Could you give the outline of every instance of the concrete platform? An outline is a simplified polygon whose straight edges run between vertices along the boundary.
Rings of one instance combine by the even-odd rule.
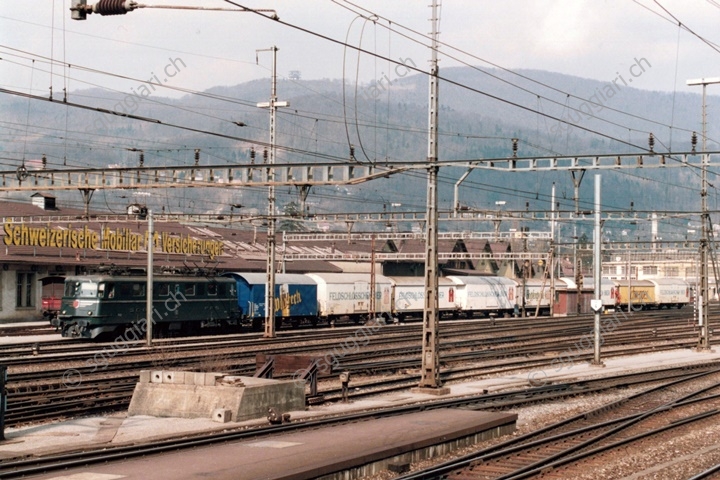
[[[239,442],[199,448],[77,469],[71,469],[58,474],[30,478],[59,479],[82,478],[144,480],[148,478],[177,480],[201,478],[243,480],[258,480],[351,479],[371,475],[385,469],[390,462],[414,462],[488,439],[513,432],[518,415],[455,409],[435,410],[275,436],[261,440]]]

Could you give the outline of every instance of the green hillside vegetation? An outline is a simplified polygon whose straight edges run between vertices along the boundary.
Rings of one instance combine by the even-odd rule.
[[[440,160],[472,160],[510,157],[512,138],[519,138],[518,156],[535,156],[638,152],[647,145],[647,132],[654,132],[657,151],[689,151],[691,134],[680,129],[700,130],[700,95],[674,94],[615,87],[613,95],[594,106],[562,92],[586,99],[607,91],[611,83],[540,71],[517,72],[558,90],[544,87],[504,71],[448,67],[440,75],[467,88],[448,82],[440,82]],[[131,92],[109,92],[98,89],[71,92],[68,101],[147,118],[147,122],[56,103],[33,101],[7,95],[0,97],[5,123],[13,126],[0,146],[6,170],[13,170],[24,160],[32,167],[46,154],[49,168],[90,166],[101,167],[138,165],[138,150],[144,150],[144,165],[191,165],[195,149],[200,149],[200,164],[250,164],[252,141],[268,142],[268,112],[254,105],[269,99],[269,79],[234,86],[216,87],[202,94],[173,99],[154,95],[144,98]],[[409,75],[386,82],[356,85],[335,80],[281,80],[278,85],[278,99],[290,101],[290,107],[279,109],[277,126],[278,162],[310,162],[334,157],[338,161],[349,159],[351,143],[357,162],[423,161],[427,155],[427,77]],[[691,168],[602,171],[604,209],[625,210],[699,210],[700,172]],[[549,210],[551,186],[555,181],[560,210],[572,210],[573,186],[569,172],[538,172],[514,173],[477,170],[460,187],[460,203],[468,208],[496,209],[495,201],[505,201],[505,210]],[[423,170],[352,187],[313,188],[304,213],[422,211],[425,207],[426,179]],[[199,213],[228,213],[230,204],[242,204],[246,211],[265,212],[265,189],[190,189],[146,192],[143,196],[129,191],[96,193],[91,207],[121,212],[128,203],[146,203],[156,211]],[[440,208],[451,209],[454,182],[465,172],[464,167],[441,169]],[[298,211],[298,194],[293,188],[278,190],[278,211]],[[592,171],[588,171],[581,186],[581,210],[592,209]],[[667,223],[668,235],[682,236],[687,227],[685,219]],[[442,228],[493,230],[488,221],[447,226]],[[718,125],[710,125],[708,149],[717,149]],[[57,194],[65,204],[80,205],[79,193]],[[636,225],[620,225],[612,229],[648,230],[647,221]],[[233,139],[172,127],[167,124],[237,137]],[[255,163],[262,163],[262,147],[256,147]],[[710,191],[711,209],[717,205],[715,188]],[[566,120],[587,130],[572,127],[547,116]],[[536,222],[530,227],[547,229],[547,222]],[[713,185],[716,177],[712,171],[708,179]],[[676,128],[668,129],[671,118]],[[498,101],[493,96],[515,104]],[[605,121],[590,116],[595,113]]]

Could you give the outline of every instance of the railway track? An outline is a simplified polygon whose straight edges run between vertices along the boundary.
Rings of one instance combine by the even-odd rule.
[[[271,341],[250,337],[212,338],[192,339],[189,345],[179,346],[172,341],[157,346],[151,355],[144,346],[130,348],[100,368],[97,362],[97,349],[83,353],[85,360],[74,359],[73,354],[46,354],[35,356],[45,359],[43,370],[9,372],[7,425],[17,425],[53,419],[42,405],[65,405],[61,418],[67,418],[67,412],[79,414],[122,409],[129,403],[133,387],[140,369],[216,370],[238,375],[251,375],[255,369],[255,355],[261,347],[266,354],[326,354],[337,350],[337,341],[347,338],[352,329],[322,331],[321,338],[289,335]],[[590,334],[589,325],[577,325],[579,319],[564,319],[559,322],[532,328],[526,324],[524,332],[507,328],[513,322],[473,322],[444,324],[441,333],[443,337],[441,355],[443,381],[457,381],[478,376],[535,368],[541,371],[561,355],[576,348],[577,338]],[[417,326],[390,326],[371,340],[367,348],[358,348],[357,352],[344,354],[339,358],[338,369],[354,372],[353,392],[355,396],[371,395],[379,392],[404,389],[417,380],[414,371],[420,364],[420,347],[407,338]],[[691,347],[696,342],[682,319],[673,321],[663,320],[667,325],[656,328],[657,317],[634,319],[623,324],[615,331],[606,335],[604,348],[606,356]],[[340,398],[334,376],[321,381],[320,390],[322,402]],[[572,362],[585,362],[589,357],[589,353],[573,352]],[[363,380],[364,376],[394,374],[405,372],[391,380],[374,378]],[[87,387],[91,387],[89,395],[77,395]],[[118,378],[124,378],[125,385],[118,385]]]
[[[720,368],[677,379],[654,387],[610,405],[569,418],[536,431],[442,464],[399,477],[404,480],[412,480],[446,478],[450,480],[483,479],[519,479],[536,477],[565,479],[582,477],[594,463],[594,459],[615,449],[627,448],[630,444],[658,435],[672,435],[671,431],[708,422],[715,424],[720,413]]]
[[[109,376],[84,376],[78,371],[74,371],[73,384],[70,388],[65,382],[64,372],[57,371],[54,375],[58,380],[52,384],[42,383],[29,383],[22,387],[17,387],[10,383],[8,389],[8,409],[6,415],[6,425],[14,426],[51,420],[60,420],[77,415],[84,415],[125,409],[129,404],[138,377],[137,373],[127,374],[125,369],[117,369]],[[545,368],[553,368],[551,358],[540,355],[533,358],[523,357],[513,359],[497,358],[478,364],[445,367],[441,369],[441,380],[445,383],[462,381],[484,375],[500,375],[535,368],[538,372]],[[411,373],[392,377],[382,376],[353,382],[350,398],[357,399],[378,394],[404,390],[417,384],[417,376]],[[322,377],[317,397],[308,397],[308,403],[341,401],[343,392],[338,386],[334,375]],[[343,370],[358,371],[393,371],[419,367],[420,360],[417,356],[410,364],[406,361],[369,366],[361,363],[357,368],[341,365]],[[658,351],[663,348],[656,345],[652,347],[625,347],[606,352],[606,357]],[[224,371],[235,375],[251,375],[255,367],[254,360]],[[588,353],[575,358],[578,363],[591,360],[592,354]],[[677,349],[676,343],[664,347],[668,349]],[[53,376],[49,371],[44,374]],[[188,364],[189,370],[194,365]]]
[[[480,318],[465,320],[441,320],[442,329],[474,329],[481,328],[489,334],[495,334],[504,331],[525,331],[529,329],[538,330],[544,328],[558,329],[563,328],[570,329],[583,327],[592,328],[593,315],[582,315],[581,316],[546,318]],[[267,339],[256,333],[230,334],[206,336],[153,339],[154,345],[193,349],[194,345],[205,345],[214,341],[227,343],[253,341],[260,343],[271,344],[275,341],[282,341],[290,339],[325,340],[343,337],[345,331],[358,329],[362,325],[352,325],[329,329],[302,329],[279,331],[275,339]],[[0,344],[0,360],[9,361],[13,357],[25,357],[29,355],[38,355],[68,353],[77,353],[105,348],[109,345],[120,344],[145,345],[145,338],[129,341],[92,342],[80,339],[61,338],[56,335],[47,335],[53,339],[45,339],[40,336],[34,340]],[[686,320],[680,324],[687,325],[692,316],[692,311],[687,308],[683,310],[668,310],[644,311],[632,315],[633,323],[637,325],[668,321],[677,322],[679,317]],[[416,322],[392,325],[398,332],[410,333],[422,330],[421,324]],[[37,327],[16,327],[22,331],[28,328],[37,328],[36,332],[50,329],[39,324]],[[614,315],[623,320],[629,317],[627,313],[619,312]],[[16,329],[6,326],[4,331],[11,332]],[[12,332],[4,336],[15,336]],[[0,337],[3,331],[0,326]]]
[[[0,364],[13,367],[61,361],[68,362],[83,360],[105,352],[123,352],[115,361],[131,357],[171,351],[185,356],[189,353],[223,349],[253,349],[257,351],[265,351],[279,345],[294,343],[304,345],[311,349],[319,345],[330,348],[352,337],[360,327],[305,332],[293,334],[285,333],[274,339],[266,339],[256,335],[229,335],[210,337],[156,340],[152,349],[147,348],[144,341],[100,343],[77,342],[67,339],[57,342],[27,342],[19,344],[0,345]],[[592,317],[574,317],[559,319],[545,319],[541,325],[535,320],[509,319],[454,322],[443,322],[440,333],[445,341],[457,337],[464,337],[468,348],[481,348],[487,345],[496,346],[506,340],[533,335],[543,339],[551,336],[578,337],[589,334],[592,328]],[[654,336],[672,334],[672,329],[691,330],[686,318],[664,318],[658,314],[647,317],[636,316],[619,322],[618,331],[626,331],[628,336],[645,335],[650,331]],[[393,335],[414,344],[412,337],[420,334],[421,325],[389,325],[382,328],[382,335],[373,335],[372,345],[379,345],[383,342],[390,342]],[[720,319],[713,319],[720,324]]]
[[[654,371],[622,375],[614,378],[587,380],[494,394],[486,394],[426,402],[421,404],[355,413],[274,426],[235,429],[218,432],[185,436],[181,439],[158,441],[147,444],[119,445],[103,444],[93,448],[83,447],[82,451],[24,459],[0,461],[0,478],[13,478],[79,466],[201,446],[260,437],[278,433],[308,428],[317,428],[334,424],[361,421],[367,419],[396,415],[437,408],[507,409],[519,406],[619,389],[626,390],[629,386],[650,385],[661,382],[666,389],[669,384],[676,384],[709,375],[719,375],[720,364],[710,363],[686,368],[671,368]]]

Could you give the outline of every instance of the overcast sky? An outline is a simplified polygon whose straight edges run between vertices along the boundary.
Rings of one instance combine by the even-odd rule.
[[[140,9],[123,16],[90,15],[86,21],[70,20],[69,1],[31,0],[3,1],[0,10],[0,83],[4,88],[45,93],[51,84],[50,67],[41,57],[134,78],[126,80],[54,66],[52,85],[56,93],[68,84],[70,91],[99,85],[125,92],[141,87],[139,81],[154,78],[163,85],[200,91],[216,85],[231,85],[269,76],[271,54],[260,52],[256,66],[256,50],[278,46],[278,75],[287,76],[291,70],[300,71],[303,79],[342,78],[367,82],[393,72],[386,61],[363,56],[358,68],[357,53],[298,29],[249,13],[151,9]],[[720,53],[669,20],[661,5],[696,33],[711,42],[720,42],[720,8],[711,0],[609,0],[443,0],[441,12],[441,68],[466,64],[482,65],[485,60],[507,68],[542,69],[610,82],[641,58],[651,66],[631,86],[649,90],[700,92],[698,87],[686,87],[686,79],[720,76]],[[430,31],[430,0],[353,0],[357,7],[343,1],[317,0],[239,0],[240,4],[253,8],[274,8],[283,22],[396,59],[411,59],[419,68],[427,69],[429,53],[424,35]],[[150,5],[201,5],[205,7],[233,7],[221,0],[153,0]],[[376,23],[358,16],[361,7],[382,17]]]

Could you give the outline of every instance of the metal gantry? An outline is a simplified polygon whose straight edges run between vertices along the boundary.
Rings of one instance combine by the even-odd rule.
[[[20,166],[15,169],[0,171],[0,191],[49,191],[90,189],[94,190],[115,189],[186,188],[213,188],[287,186],[303,187],[345,185],[358,185],[374,179],[383,178],[413,170],[428,170],[427,162],[399,162],[380,161],[364,164],[342,162],[318,161],[310,162],[276,163],[272,166],[251,164],[237,165],[219,164],[202,166],[196,165],[76,168],[49,169],[45,168],[35,169]],[[720,151],[708,151],[704,161],[698,152],[684,152],[661,154],[619,154],[576,156],[530,157],[442,161],[435,161],[437,167],[466,167],[470,169],[485,169],[509,172],[608,170],[647,168],[698,168],[720,166]],[[461,206],[458,199],[456,212],[464,213],[466,208]]]
[[[222,188],[239,187],[356,185],[375,179],[389,176],[407,170],[406,168],[382,167],[375,165],[350,165],[333,162],[291,163],[270,165],[219,165],[161,166],[45,169],[29,169],[22,166],[10,171],[0,171],[0,192],[77,190],[81,189],[104,190],[177,188]]]

